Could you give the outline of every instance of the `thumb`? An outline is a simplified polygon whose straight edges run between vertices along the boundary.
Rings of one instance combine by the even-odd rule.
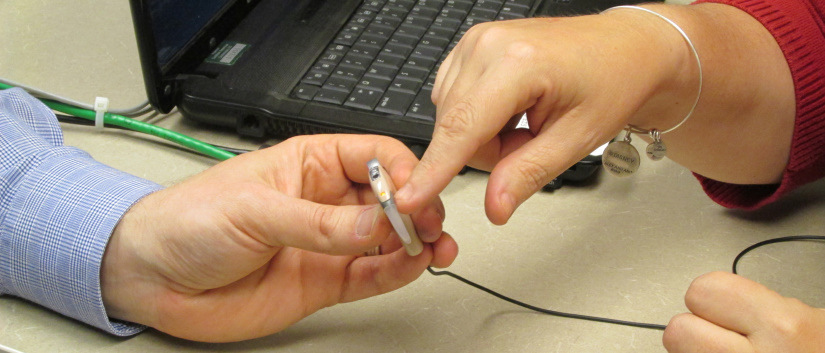
[[[548,183],[591,152],[609,138],[603,138],[596,134],[578,134],[572,131],[574,127],[567,128],[565,122],[557,122],[502,159],[492,170],[488,182],[485,200],[485,207],[487,215],[491,222],[498,225],[505,224],[518,206]]]
[[[391,225],[378,204],[370,205],[352,205],[340,206],[320,204],[305,200],[290,198],[287,204],[280,203],[283,207],[271,212],[269,217],[256,226],[263,242],[273,246],[285,246],[298,248],[310,251],[335,255],[345,255],[361,253],[381,244],[390,233]]]

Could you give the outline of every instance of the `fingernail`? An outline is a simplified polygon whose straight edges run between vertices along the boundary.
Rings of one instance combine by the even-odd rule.
[[[356,236],[361,237],[368,237],[371,233],[376,220],[379,214],[379,210],[377,206],[373,206],[370,208],[368,208],[362,211],[358,218],[356,222]]]
[[[442,203],[436,209],[436,213],[437,213],[441,221],[444,222],[446,218],[446,211]]]
[[[409,202],[409,200],[412,196],[413,192],[413,187],[408,183],[398,190],[395,196],[397,202],[398,201]]]

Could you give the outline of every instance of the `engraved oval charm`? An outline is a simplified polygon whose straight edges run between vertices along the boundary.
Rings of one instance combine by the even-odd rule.
[[[640,156],[636,148],[626,141],[617,141],[609,144],[606,148],[602,156],[602,163],[604,168],[610,173],[616,176],[621,177],[629,176],[633,174],[639,169],[640,163]]]
[[[663,159],[666,155],[667,149],[664,142],[660,141],[655,141],[649,144],[646,148],[646,154],[651,160],[656,161]]]

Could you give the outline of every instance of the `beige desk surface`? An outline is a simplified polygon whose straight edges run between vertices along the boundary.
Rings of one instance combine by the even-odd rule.
[[[521,207],[507,226],[497,227],[486,221],[482,205],[487,175],[474,172],[456,178],[442,195],[448,210],[445,228],[455,236],[462,250],[451,270],[499,291],[539,306],[578,313],[664,324],[675,314],[685,310],[682,297],[692,278],[712,270],[728,270],[734,256],[748,245],[771,237],[797,234],[822,234],[825,227],[825,184],[810,185],[766,210],[749,214],[725,210],[708,200],[690,173],[670,161],[644,162],[638,176],[621,180],[601,174],[593,184],[537,194]],[[513,306],[449,278],[424,274],[411,285],[384,296],[322,310],[281,333],[255,340],[230,344],[204,344],[185,341],[151,330],[129,339],[116,338],[19,299],[0,296],[0,343],[24,352],[146,352],[158,351],[214,352],[661,352],[661,332],[540,315]],[[114,107],[130,107],[145,99],[145,95],[127,1],[42,1],[0,0],[0,76],[91,103],[96,95],[109,96]],[[91,128],[64,125],[66,143],[86,150],[102,162],[165,185],[173,184],[216,163],[143,135],[116,131],[94,132]],[[813,243],[775,245],[755,252],[741,263],[741,273],[813,305],[825,306],[823,270],[825,246]],[[217,132],[182,120],[178,113],[147,120],[221,145],[254,148],[259,142],[241,139],[230,132]]]

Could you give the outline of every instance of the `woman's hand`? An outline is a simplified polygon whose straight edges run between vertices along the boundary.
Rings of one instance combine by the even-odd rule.
[[[654,95],[661,95],[687,103],[695,97],[696,85],[666,91],[662,88],[674,86],[673,82],[691,82],[692,57],[678,32],[668,33],[667,23],[649,15],[631,23],[624,20],[627,14],[616,16],[599,15],[570,18],[537,18],[478,24],[469,30],[439,69],[432,97],[438,109],[433,139],[405,190],[400,190],[398,200],[403,211],[410,211],[439,193],[464,165],[491,171],[485,204],[488,217],[495,224],[504,224],[518,205],[569,167],[617,135],[639,109],[653,109]],[[663,34],[647,39],[640,28],[661,29]],[[517,121],[525,111],[530,129],[515,129]]]
[[[688,308],[691,312],[675,316],[668,325],[663,338],[664,345],[669,352],[751,352],[770,353],[823,352],[825,346],[825,310],[811,307],[795,299],[784,297],[760,284],[733,274],[721,272],[713,272],[697,278],[688,289],[685,300]]]
[[[566,18],[536,18],[478,24],[470,29],[440,67],[432,97],[438,109],[432,142],[406,184],[396,195],[401,212],[418,210],[439,194],[464,165],[491,171],[485,198],[486,215],[495,224],[504,224],[523,201],[598,147],[615,137],[626,124],[663,131],[674,127],[687,116],[699,91],[699,70],[694,55],[681,34],[661,17],[635,9],[617,9],[597,15]],[[702,61],[703,84],[698,106],[687,122],[661,138],[668,144],[668,157],[697,173],[719,181],[741,184],[778,183],[788,159],[795,115],[795,94],[789,68],[773,36],[752,16],[731,6],[719,4],[684,5],[646,5],[679,25],[692,40]],[[526,112],[530,129],[515,129],[517,119]]]

